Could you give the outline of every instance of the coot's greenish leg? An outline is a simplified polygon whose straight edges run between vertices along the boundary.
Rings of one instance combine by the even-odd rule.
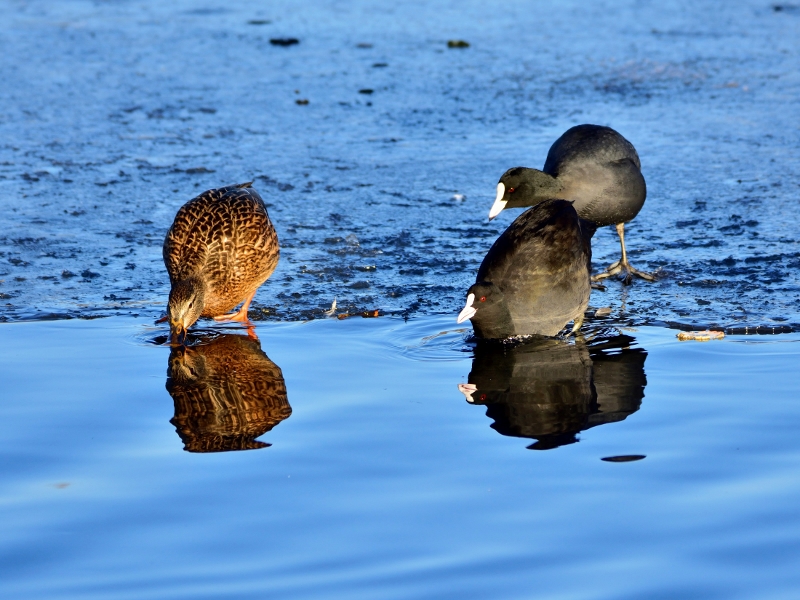
[[[631,266],[627,259],[627,254],[624,239],[624,223],[619,223],[615,226],[619,237],[621,246],[621,259],[613,263],[603,272],[592,276],[591,281],[596,282],[624,271],[623,283],[626,285],[631,285],[633,276],[639,277],[647,281],[652,282],[656,280],[655,274],[640,271]]]

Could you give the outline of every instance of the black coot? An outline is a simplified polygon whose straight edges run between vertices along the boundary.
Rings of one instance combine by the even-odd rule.
[[[468,289],[466,305],[459,315],[458,323],[471,319],[476,336],[484,338],[504,338],[517,335],[533,335],[554,336],[568,323],[574,321],[573,332],[581,326],[590,295],[590,276],[588,266],[590,254],[589,238],[582,229],[581,221],[571,203],[563,200],[545,200],[521,215],[503,232],[490,249],[479,268],[475,284]]]
[[[497,196],[489,214],[491,220],[505,208],[533,206],[546,199],[561,198],[572,201],[580,217],[598,226],[615,225],[621,242],[621,258],[592,280],[598,280],[623,272],[625,284],[629,284],[634,275],[650,281],[655,281],[654,275],[634,269],[628,262],[624,238],[624,223],[633,219],[643,206],[646,196],[646,184],[640,169],[640,160],[634,146],[616,131],[608,127],[585,124],[568,129],[550,148],[543,170],[521,167],[512,168],[505,172],[497,185]]]

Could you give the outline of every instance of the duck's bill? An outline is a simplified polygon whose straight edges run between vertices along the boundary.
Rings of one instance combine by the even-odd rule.
[[[464,396],[467,402],[470,403],[474,403],[475,401],[472,396],[477,390],[476,384],[462,383],[457,385],[459,390]]]
[[[171,324],[170,329],[170,344],[174,346],[184,345],[186,337],[186,330],[182,324]]]
[[[466,305],[459,314],[457,318],[457,323],[462,323],[467,320],[472,318],[476,314],[477,310],[473,305],[475,297],[474,294],[469,294],[467,298]]]
[[[489,218],[490,220],[494,218],[501,213],[507,205],[507,201],[504,201],[503,198],[505,194],[505,187],[503,183],[498,183],[497,187],[497,191],[496,198],[489,212]]]

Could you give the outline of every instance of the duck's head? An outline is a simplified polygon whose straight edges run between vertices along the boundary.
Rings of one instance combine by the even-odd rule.
[[[189,278],[175,283],[170,290],[167,312],[172,342],[182,344],[185,338],[187,329],[195,323],[202,314],[204,304],[205,286],[199,278]]]
[[[490,221],[506,208],[515,208],[535,206],[544,200],[556,197],[559,186],[555,178],[548,174],[536,169],[521,167],[515,167],[505,172],[498,182],[496,197],[489,213]]]
[[[473,284],[467,291],[467,296],[465,306],[459,314],[456,323],[461,323],[469,319],[472,323],[475,334],[479,337],[491,339],[501,339],[514,335],[513,325],[503,292],[493,283],[484,281]]]

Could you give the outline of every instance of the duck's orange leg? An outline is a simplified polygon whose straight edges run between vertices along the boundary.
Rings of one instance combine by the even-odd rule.
[[[241,307],[237,312],[231,314],[212,317],[216,321],[228,321],[239,322],[245,324],[253,325],[248,318],[248,312],[249,306],[253,299],[256,293],[255,289],[244,301]]]

